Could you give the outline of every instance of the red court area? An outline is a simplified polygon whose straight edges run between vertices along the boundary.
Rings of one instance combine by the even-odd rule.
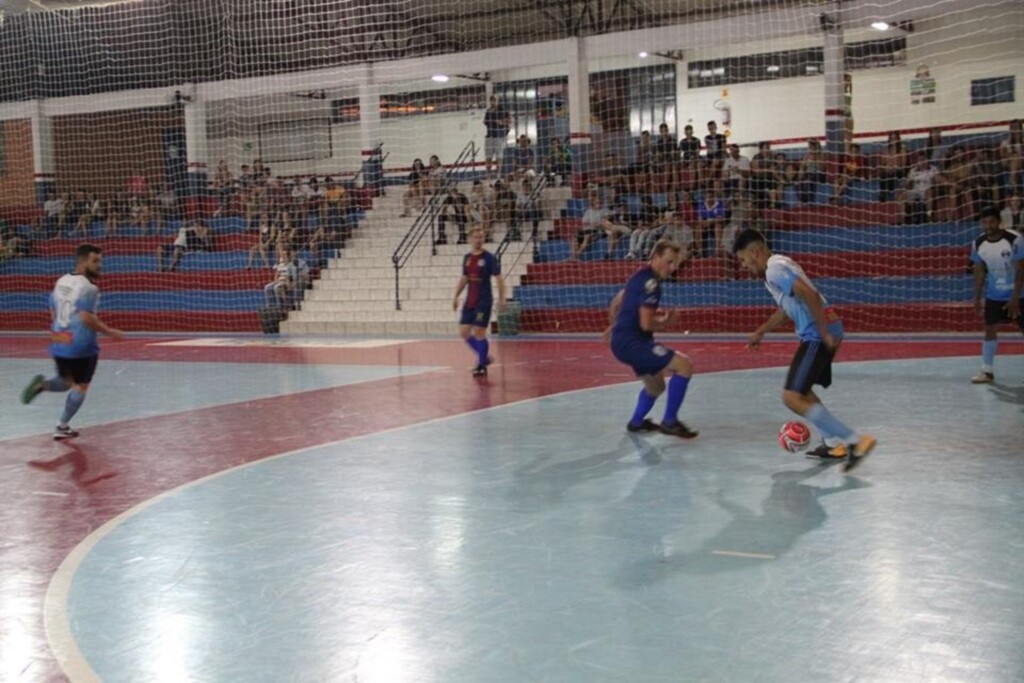
[[[170,339],[136,339],[105,344],[102,359],[134,361],[419,366],[440,367],[438,371],[187,411],[88,427],[71,445],[52,442],[50,434],[0,441],[0,496],[4,500],[0,520],[4,532],[0,538],[0,641],[16,645],[32,653],[24,669],[2,672],[4,681],[64,681],[48,646],[43,623],[43,601],[51,576],[68,553],[93,530],[131,507],[165,491],[228,468],[289,451],[557,393],[632,381],[629,371],[614,360],[606,347],[593,339],[498,340],[493,347],[497,363],[485,381],[469,377],[470,354],[460,341],[414,341],[370,348],[270,346],[155,346]],[[791,339],[768,342],[760,352],[746,352],[741,340],[706,337],[673,340],[666,343],[694,358],[699,374],[787,365],[795,344]],[[849,339],[840,353],[841,362],[973,355],[979,352],[979,341],[966,339],[918,341]],[[46,348],[43,338],[0,337],[0,359],[39,358],[45,366]],[[622,415],[593,415],[595,421],[625,422],[631,406],[623,406]],[[689,401],[700,401],[700,383],[715,381],[711,376],[695,381]],[[1005,343],[1001,353],[1024,353],[1020,343]],[[749,397],[751,401],[779,401],[775,394]],[[117,383],[121,378],[100,373],[98,381]],[[86,404],[87,410],[102,414],[103,406]],[[15,396],[21,386],[8,388],[7,397]],[[21,406],[9,403],[4,410],[17,411]]]

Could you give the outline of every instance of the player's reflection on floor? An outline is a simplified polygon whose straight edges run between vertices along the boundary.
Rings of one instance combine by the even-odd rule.
[[[32,460],[27,462],[29,466],[42,471],[53,472],[62,471],[70,465],[70,476],[73,483],[80,488],[87,488],[100,482],[117,476],[116,472],[111,471],[103,472],[87,477],[89,469],[89,459],[82,447],[72,443],[64,443],[60,446],[67,451],[63,454],[49,460]]]

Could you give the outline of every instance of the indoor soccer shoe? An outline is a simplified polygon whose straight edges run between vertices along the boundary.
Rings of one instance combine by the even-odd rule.
[[[74,438],[79,436],[79,432],[67,426],[57,426],[54,431],[53,438],[55,441],[59,441]]]
[[[846,462],[843,468],[843,472],[849,472],[860,464],[861,461],[869,455],[877,444],[877,440],[873,437],[869,435],[863,435],[856,444],[851,446],[850,452]]]
[[[817,459],[825,461],[832,460],[840,460],[846,458],[848,454],[848,450],[845,444],[840,444],[834,447],[830,447],[823,440],[820,445],[813,449],[809,450],[805,453],[806,457],[812,459]]]
[[[472,377],[486,377],[488,373],[487,367],[482,365],[478,365],[472,372]]]
[[[36,375],[24,389],[21,396],[21,402],[24,404],[28,404],[43,391],[44,375]]]
[[[982,371],[977,375],[976,375],[971,378],[971,382],[974,384],[989,384],[994,382],[994,373]]]
[[[627,430],[630,432],[645,432],[660,431],[660,426],[652,420],[648,418],[643,420],[641,424],[635,424],[631,422],[627,424]]]
[[[697,437],[699,433],[698,431],[689,429],[683,422],[675,422],[669,424],[663,423],[658,427],[661,433],[679,437],[685,439],[692,439]]]

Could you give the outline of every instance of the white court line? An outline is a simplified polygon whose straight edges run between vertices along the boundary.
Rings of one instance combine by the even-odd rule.
[[[66,497],[70,494],[62,492],[40,491],[31,491],[31,494],[36,495],[43,496],[62,497]]]
[[[376,348],[407,344],[421,341],[416,339],[374,339],[353,341],[339,340],[328,340],[253,339],[227,338],[213,337],[149,343],[146,346],[199,347],[246,347],[269,348],[304,348],[308,349],[323,348],[353,348],[357,349]]]
[[[772,555],[756,553],[752,553],[724,550],[714,550],[710,553],[714,555],[755,559],[769,560],[776,559],[776,556]]]

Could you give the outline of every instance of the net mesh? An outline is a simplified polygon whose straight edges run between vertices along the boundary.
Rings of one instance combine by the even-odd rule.
[[[727,249],[738,229],[757,226],[775,248],[800,262],[854,331],[950,331],[975,329],[968,255],[981,207],[997,206],[1007,228],[1019,229],[1022,158],[1017,76],[1024,76],[1024,7],[1018,2],[993,0],[814,3],[695,0],[567,0],[532,2],[144,0],[67,10],[68,3],[4,3],[0,36],[0,329],[37,330],[48,324],[47,296],[56,278],[71,268],[74,245],[89,240],[105,249],[102,313],[116,326],[138,331],[285,331],[300,334],[443,334],[452,331],[451,295],[466,247],[459,240],[466,228],[481,225],[501,257],[512,304],[499,322],[503,332],[595,332],[607,325],[607,305],[659,237],[682,242],[689,256],[664,290],[663,304],[683,309],[677,331],[747,331],[772,309],[763,285],[741,271]]]

